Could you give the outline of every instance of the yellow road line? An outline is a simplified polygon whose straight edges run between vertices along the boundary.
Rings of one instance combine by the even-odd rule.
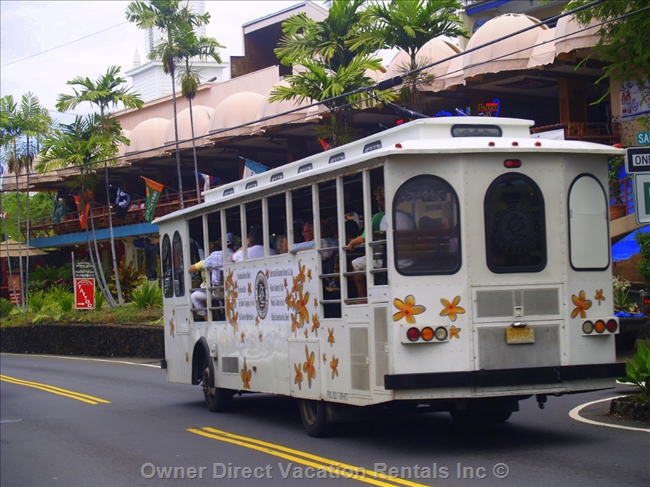
[[[110,404],[110,401],[85,394],[60,388],[58,387],[46,384],[28,381],[0,374],[0,380],[11,383],[41,390],[54,394],[59,395],[94,405],[101,403]]]
[[[412,487],[428,487],[422,484],[403,479],[388,476],[384,474],[363,468],[351,465],[297,450],[253,438],[238,435],[208,427],[200,429],[191,428],[187,430],[195,434],[259,451],[317,469],[324,470],[340,477],[345,477],[383,487],[393,487],[397,484]]]

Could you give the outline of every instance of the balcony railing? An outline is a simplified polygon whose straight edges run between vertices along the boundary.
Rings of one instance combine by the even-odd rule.
[[[570,122],[532,128],[530,133],[539,133],[552,130],[563,129],[565,140],[578,140],[612,145],[620,142],[620,124],[616,123],[575,122]]]
[[[31,220],[29,232],[32,239],[75,233],[84,231],[81,227],[78,212],[71,212],[62,217],[59,223],[55,223],[53,217],[45,217]],[[145,199],[132,200],[125,219],[120,221],[113,212],[112,219],[113,227],[142,223],[146,222],[145,215]],[[156,218],[180,209],[180,199],[178,193],[169,195],[161,195],[155,211]],[[108,213],[109,207],[95,205],[89,216],[96,230],[103,229],[109,227]],[[197,205],[196,191],[192,190],[183,193],[184,207]],[[21,232],[26,238],[27,228],[26,222],[21,222]]]

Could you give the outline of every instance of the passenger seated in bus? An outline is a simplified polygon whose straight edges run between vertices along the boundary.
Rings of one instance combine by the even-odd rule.
[[[205,259],[200,261],[190,266],[189,271],[191,273],[201,272],[202,280],[200,287],[193,292],[190,297],[192,306],[199,318],[197,321],[204,321],[207,314],[206,268],[211,270],[211,283],[212,287],[220,285],[224,258],[223,260],[222,250],[215,250],[220,247],[216,242],[212,242],[210,245],[211,254]],[[233,252],[233,234],[229,232],[226,236],[227,251],[228,253],[226,259],[228,261]]]
[[[263,230],[261,225],[254,225],[250,227],[247,238],[247,244],[248,260],[264,257],[263,234]],[[243,253],[242,249],[240,249],[232,255],[232,260],[235,262],[240,262],[243,258]],[[270,255],[276,255],[276,251],[274,249],[270,249]]]
[[[277,254],[283,254],[288,252],[288,240],[286,235],[282,234],[278,234],[275,239],[275,249]]]
[[[379,211],[372,216],[371,225],[373,233],[385,230],[385,204],[384,187],[381,185],[375,189],[374,194],[376,198]],[[367,292],[365,278],[365,274],[355,274],[354,278],[359,297],[363,297],[367,296]],[[366,241],[365,229],[361,235],[349,241],[347,245],[348,250],[352,251],[356,246],[364,244]],[[366,256],[364,255],[357,258],[352,261],[352,267],[354,271],[364,271],[366,268]],[[374,267],[381,267],[381,262],[375,260]]]

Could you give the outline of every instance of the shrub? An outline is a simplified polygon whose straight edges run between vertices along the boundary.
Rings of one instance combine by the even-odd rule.
[[[39,313],[42,309],[47,301],[45,295],[42,291],[37,291],[39,292],[30,293],[28,304],[30,309],[33,313]]]
[[[5,317],[9,316],[9,314],[17,307],[8,299],[4,298],[0,298],[0,316]]]
[[[75,298],[74,294],[69,291],[63,286],[59,285],[55,285],[50,288],[49,297],[52,301],[56,302],[60,308],[64,313],[70,312],[73,310],[75,302]]]
[[[95,298],[95,309],[100,310],[103,306],[105,298],[104,297],[103,293],[97,288],[95,288],[95,294],[94,292]]]
[[[613,298],[614,310],[629,313],[638,313],[639,311],[636,304],[629,295],[631,284],[628,280],[614,276],[613,277]]]
[[[29,278],[30,285],[35,287],[32,289],[47,291],[53,286],[58,285],[62,285],[71,289],[72,277],[72,268],[70,263],[66,264],[66,265],[58,267],[45,265],[31,272]]]
[[[643,280],[646,289],[650,289],[650,232],[637,232],[635,235],[635,239],[640,248],[640,252],[641,258],[637,266],[640,276]]]
[[[626,376],[618,379],[619,381],[634,384],[642,390],[639,396],[644,402],[650,402],[650,351],[642,341],[639,341],[637,351],[632,360],[627,359],[626,364]]]
[[[133,291],[132,296],[132,304],[139,309],[144,309],[151,308],[155,306],[162,307],[163,303],[162,292],[156,281],[145,281],[141,286]]]
[[[133,291],[144,278],[143,275],[143,269],[135,267],[133,262],[131,262],[126,266],[120,266],[118,269],[121,290],[125,301],[129,303],[132,299],[132,295]],[[117,297],[117,289],[114,274],[111,274],[108,284],[111,294],[115,297]]]

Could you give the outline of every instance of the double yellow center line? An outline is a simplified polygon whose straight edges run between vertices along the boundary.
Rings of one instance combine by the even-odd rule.
[[[0,374],[0,380],[6,382],[33,388],[41,390],[80,401],[89,404],[94,405],[102,403],[105,404],[110,404],[110,401],[85,394],[60,388],[55,386],[41,383],[27,381],[20,379]]]
[[[348,478],[383,487],[394,487],[398,485],[413,487],[426,487],[425,485],[396,477],[392,477],[382,473],[351,465],[279,445],[248,437],[237,435],[209,427],[199,428],[187,428],[189,432],[212,439],[237,445],[271,455],[312,468],[319,471],[324,471],[336,478]]]

